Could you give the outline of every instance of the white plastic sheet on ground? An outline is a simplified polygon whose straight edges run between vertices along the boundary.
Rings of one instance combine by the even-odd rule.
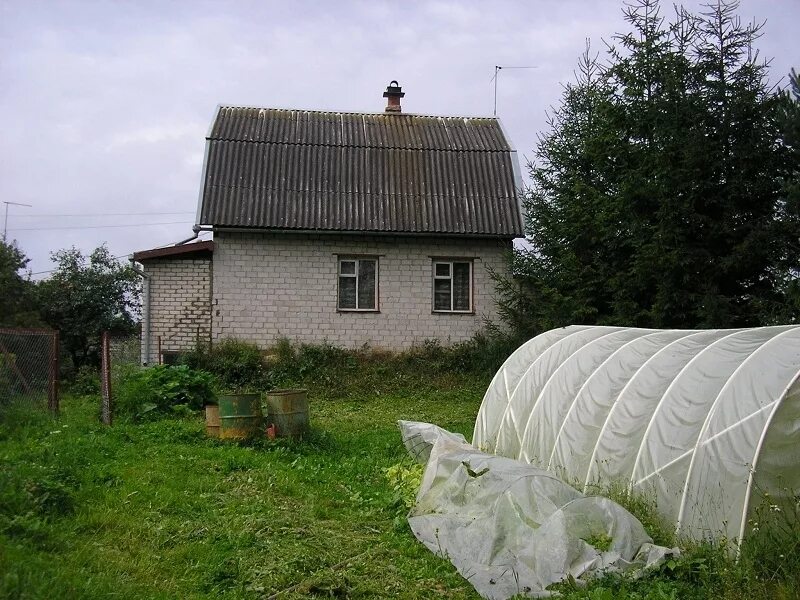
[[[516,460],[484,453],[467,443],[463,437],[430,424],[399,421],[405,447],[419,462],[427,464],[415,506],[409,517],[409,524],[415,536],[433,552],[450,560],[484,598],[503,600],[520,593],[533,597],[550,597],[549,586],[571,576],[577,579],[604,572],[645,568],[660,563],[671,550],[655,545],[638,520],[618,504],[606,498],[587,496],[563,482],[551,473]]]
[[[747,534],[751,511],[769,495],[770,503],[790,502],[800,489],[800,325],[730,330],[655,330],[614,327],[573,326],[546,332],[525,343],[507,359],[490,384],[477,417],[473,446],[494,454],[517,459],[557,474],[582,489],[621,483],[655,499],[661,513],[675,524],[678,534],[698,539],[713,537],[741,541]]]

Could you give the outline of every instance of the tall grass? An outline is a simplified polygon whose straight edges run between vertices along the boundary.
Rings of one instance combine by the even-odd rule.
[[[327,343],[315,344],[294,344],[283,338],[272,348],[261,348],[251,343],[233,339],[224,340],[210,347],[202,345],[180,358],[185,365],[213,373],[225,391],[261,391],[278,387],[303,386],[331,397],[343,398],[394,392],[412,385],[428,391],[432,387],[453,385],[460,378],[487,382],[513,349],[504,339],[477,335],[468,341],[447,347],[432,339],[403,352],[387,352],[364,347],[357,349],[343,349]]]
[[[800,523],[798,509],[800,497],[795,497],[791,507],[786,510],[771,502],[767,494],[751,513],[757,530],[746,536],[739,549],[734,540],[720,539],[700,541],[676,538],[674,526],[659,515],[654,499],[644,494],[630,492],[626,485],[613,485],[608,487],[595,489],[592,493],[604,495],[616,501],[639,519],[656,544],[681,548],[680,556],[670,558],[660,567],[634,577],[610,574],[583,585],[568,582],[554,586],[566,600],[700,600],[713,599],[750,600],[784,600],[800,598]]]

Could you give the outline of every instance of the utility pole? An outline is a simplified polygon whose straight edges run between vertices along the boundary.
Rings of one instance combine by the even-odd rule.
[[[23,206],[26,207],[32,207],[32,205],[16,202],[6,201],[2,201],[5,205],[5,216],[4,220],[3,241],[5,242],[7,238],[7,228],[9,205]]]

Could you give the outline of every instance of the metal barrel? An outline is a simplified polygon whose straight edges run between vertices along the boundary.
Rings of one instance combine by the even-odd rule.
[[[244,439],[259,434],[263,419],[260,404],[260,395],[256,393],[236,394],[223,395],[219,397],[220,439]]]
[[[267,422],[275,425],[276,435],[280,437],[299,437],[309,429],[309,407],[306,389],[280,389],[267,392],[265,411],[267,418]]]
[[[220,426],[219,405],[205,405],[206,430],[208,437],[220,438]]]

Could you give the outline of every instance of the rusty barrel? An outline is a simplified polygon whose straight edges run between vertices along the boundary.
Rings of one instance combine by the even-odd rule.
[[[206,430],[208,437],[220,438],[220,426],[219,405],[205,405]]]
[[[307,391],[303,389],[278,389],[267,392],[266,397],[266,402],[264,407],[267,418],[267,423],[275,425],[276,435],[280,437],[299,437],[309,429],[309,407],[307,395]]]
[[[219,399],[220,439],[245,439],[259,434],[263,419],[260,404],[260,395],[256,393],[248,393],[244,394],[235,394],[221,395]]]

